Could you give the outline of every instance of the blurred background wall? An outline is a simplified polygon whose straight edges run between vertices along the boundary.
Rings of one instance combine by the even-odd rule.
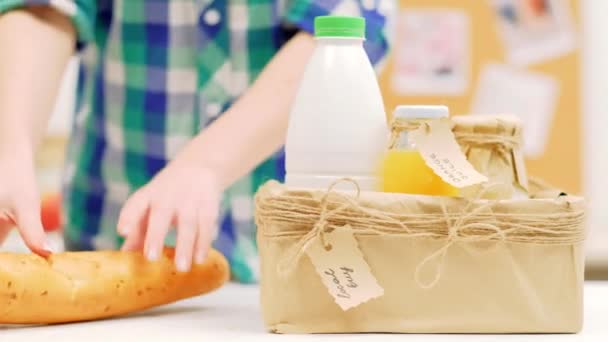
[[[583,0],[582,4],[583,16],[582,24],[583,42],[582,76],[583,82],[580,91],[583,101],[582,111],[583,123],[583,154],[584,158],[583,187],[589,205],[588,225],[590,232],[588,243],[588,264],[592,273],[608,279],[608,202],[606,198],[608,191],[608,136],[606,132],[608,128],[608,44],[608,1],[600,0]]]

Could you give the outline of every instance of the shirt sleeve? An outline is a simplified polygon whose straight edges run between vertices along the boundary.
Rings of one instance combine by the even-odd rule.
[[[366,39],[364,43],[364,47],[373,65],[377,67],[384,61],[388,54],[392,42],[391,40],[392,34],[389,33],[389,23],[394,15],[397,7],[395,0],[288,0],[284,15],[284,20],[288,23],[296,26],[301,30],[314,34],[314,18],[318,16],[331,15],[337,15],[360,16],[366,19]]]
[[[96,0],[0,0],[0,15],[8,11],[28,6],[49,6],[70,17],[77,33],[77,47],[80,48],[93,39],[94,35],[93,30],[96,13]]]

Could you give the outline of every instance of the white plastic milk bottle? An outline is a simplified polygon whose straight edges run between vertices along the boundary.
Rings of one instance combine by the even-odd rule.
[[[377,169],[386,149],[389,135],[385,112],[380,90],[374,70],[363,47],[363,42],[365,35],[365,19],[358,17],[323,16],[315,18],[315,34],[316,46],[310,61],[305,70],[290,116],[285,150],[286,154],[286,185],[299,188],[326,188],[339,179],[347,177],[355,180],[362,190],[378,190]],[[336,188],[347,188],[352,189],[352,185],[343,183]]]

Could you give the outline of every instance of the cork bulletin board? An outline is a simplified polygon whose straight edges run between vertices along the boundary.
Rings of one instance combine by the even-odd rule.
[[[560,52],[551,50],[563,42],[554,42],[546,47],[538,43],[539,50],[530,53],[538,58],[520,62],[530,56],[513,54],[514,49],[505,38],[497,13],[510,14],[497,11],[497,6],[510,0],[400,0],[400,13],[396,26],[402,25],[404,16],[410,15],[409,20],[418,20],[418,14],[436,11],[444,11],[449,13],[444,21],[452,23],[444,28],[452,45],[466,55],[463,63],[455,63],[455,73],[463,76],[452,79],[445,78],[440,82],[433,82],[424,77],[412,77],[408,74],[400,76],[405,64],[401,59],[408,59],[411,50],[399,50],[408,42],[411,36],[405,36],[402,29],[397,28],[394,51],[380,77],[380,84],[384,95],[387,114],[390,115],[395,106],[402,104],[441,104],[449,106],[452,116],[473,113],[481,91],[480,87],[484,88],[484,71],[487,66],[497,65],[496,73],[517,79],[520,73],[532,75],[531,81],[527,81],[527,76],[520,77],[523,86],[509,96],[530,96],[534,102],[534,97],[526,87],[534,82],[541,83],[539,97],[543,94],[542,82],[548,81],[553,88],[550,110],[540,104],[524,105],[525,111],[547,111],[546,118],[537,121],[525,138],[534,143],[526,160],[529,175],[541,178],[571,193],[580,193],[582,185],[580,58],[578,33],[580,4],[577,0],[563,0],[560,5],[567,9],[570,19],[573,46]],[[495,102],[508,101],[501,98],[499,91],[491,86],[484,90],[486,98]],[[543,5],[544,1],[527,0],[534,5]],[[431,21],[421,32],[426,35]],[[529,129],[524,116],[524,130]],[[515,4],[526,0],[513,0]]]

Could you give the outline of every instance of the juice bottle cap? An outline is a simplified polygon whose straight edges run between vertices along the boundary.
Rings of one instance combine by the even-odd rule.
[[[436,105],[401,105],[396,107],[393,113],[394,117],[404,119],[432,119],[447,118],[449,115],[449,110],[446,106]]]

